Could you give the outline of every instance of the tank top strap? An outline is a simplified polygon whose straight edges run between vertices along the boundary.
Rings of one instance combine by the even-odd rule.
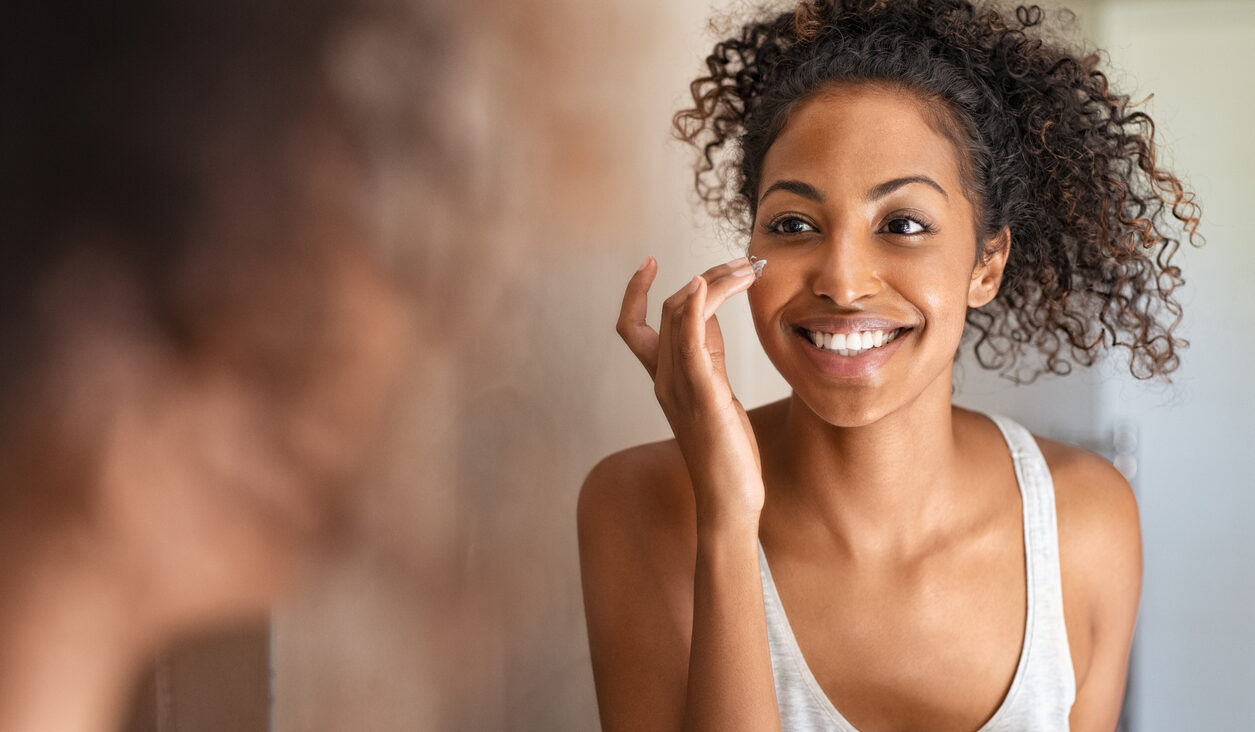
[[[1052,607],[1048,603],[1057,597],[1061,598],[1061,587],[1056,510],[1053,481],[1046,462],[1034,437],[1024,426],[1004,416],[990,414],[990,418],[999,428],[1010,450],[1023,503],[1024,534],[1028,585],[1035,593],[1038,607]]]
[[[990,414],[990,419],[998,426],[1011,453],[1022,502],[1028,618],[1026,624],[1021,672],[1014,681],[1005,704],[983,728],[982,732],[1021,729],[1066,729],[1068,712],[1075,697],[1075,683],[1064,615],[1054,482],[1044,457],[1033,435],[1022,425],[1004,416]]]

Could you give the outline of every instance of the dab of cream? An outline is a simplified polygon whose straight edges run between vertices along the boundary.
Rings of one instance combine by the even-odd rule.
[[[763,276],[763,271],[767,262],[765,259],[759,259],[755,257],[751,257],[750,262],[756,281]]]

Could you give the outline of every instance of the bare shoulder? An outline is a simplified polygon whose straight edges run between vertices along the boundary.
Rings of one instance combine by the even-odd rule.
[[[692,524],[694,514],[693,500],[686,467],[679,449],[673,439],[633,447],[613,454],[603,459],[590,471],[581,489],[578,507],[578,519],[582,538],[586,530],[609,531],[639,538],[650,543],[661,534],[671,534]]]
[[[603,459],[590,472],[581,489],[578,507],[579,554],[590,652],[603,729],[669,729],[678,727],[687,675],[687,659],[692,623],[693,568],[696,554],[696,525],[694,501],[686,468],[676,442],[672,440],[630,448]]]
[[[691,610],[692,574],[696,553],[696,511],[687,469],[674,439],[635,447],[607,456],[592,469],[582,486],[578,504],[578,540],[587,611],[599,611],[614,627],[629,619],[640,624],[640,614],[679,618]]]
[[[636,446],[613,454],[603,459],[591,470],[582,487],[578,507],[578,519],[582,538],[591,530],[612,530],[636,537],[651,546],[677,542],[695,551],[696,537],[696,515],[691,483],[686,465],[674,438]],[[748,415],[757,435],[773,434],[777,431],[787,409],[787,399],[748,410]],[[768,449],[759,436],[760,449]]]
[[[1135,496],[1129,483],[1111,463],[1099,455],[1075,446],[1038,437],[1037,441],[1050,471],[1054,485],[1061,544],[1076,544],[1078,549],[1094,549],[1105,548],[1126,553],[1140,546],[1139,518]],[[1094,555],[1095,559],[1104,555]]]
[[[1084,449],[1046,439],[1036,438],[1051,473],[1055,492],[1061,573],[1066,619],[1079,692],[1074,722],[1093,708],[1097,717],[1105,719],[1113,699],[1117,713],[1141,589],[1142,561],[1139,514],[1134,492],[1122,474],[1105,458]]]

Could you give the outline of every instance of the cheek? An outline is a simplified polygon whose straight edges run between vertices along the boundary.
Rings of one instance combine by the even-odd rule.
[[[761,343],[765,342],[770,332],[768,325],[772,320],[770,313],[774,309],[771,304],[772,300],[770,291],[762,287],[762,280],[750,287],[747,293],[747,299],[754,327]]]
[[[882,279],[920,306],[929,308],[936,314],[956,310],[965,311],[970,293],[972,272],[971,262],[956,256],[953,252],[940,249],[924,256],[913,258],[903,257],[892,263]]]
[[[939,265],[932,273],[931,277],[918,280],[918,287],[906,298],[921,310],[924,318],[925,328],[921,335],[925,342],[936,344],[945,352],[945,359],[950,360],[959,346],[966,324],[970,276],[970,272],[951,266]]]
[[[747,291],[748,304],[756,326],[760,328],[769,322],[775,320],[779,311],[795,293],[797,284],[800,280],[788,272],[782,261],[768,261],[762,275]]]

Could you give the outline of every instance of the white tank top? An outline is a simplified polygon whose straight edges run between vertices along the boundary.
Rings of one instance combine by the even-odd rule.
[[[1068,715],[1075,698],[1075,681],[1064,622],[1053,483],[1047,466],[1033,437],[1024,427],[1005,417],[990,415],[1001,431],[1010,449],[1022,498],[1027,585],[1026,627],[1020,657],[1009,691],[996,712],[977,732],[1016,732],[1068,730]],[[838,711],[824,693],[803,658],[789,624],[760,543],[759,554],[771,658],[782,727],[787,732],[818,730],[858,732]]]

